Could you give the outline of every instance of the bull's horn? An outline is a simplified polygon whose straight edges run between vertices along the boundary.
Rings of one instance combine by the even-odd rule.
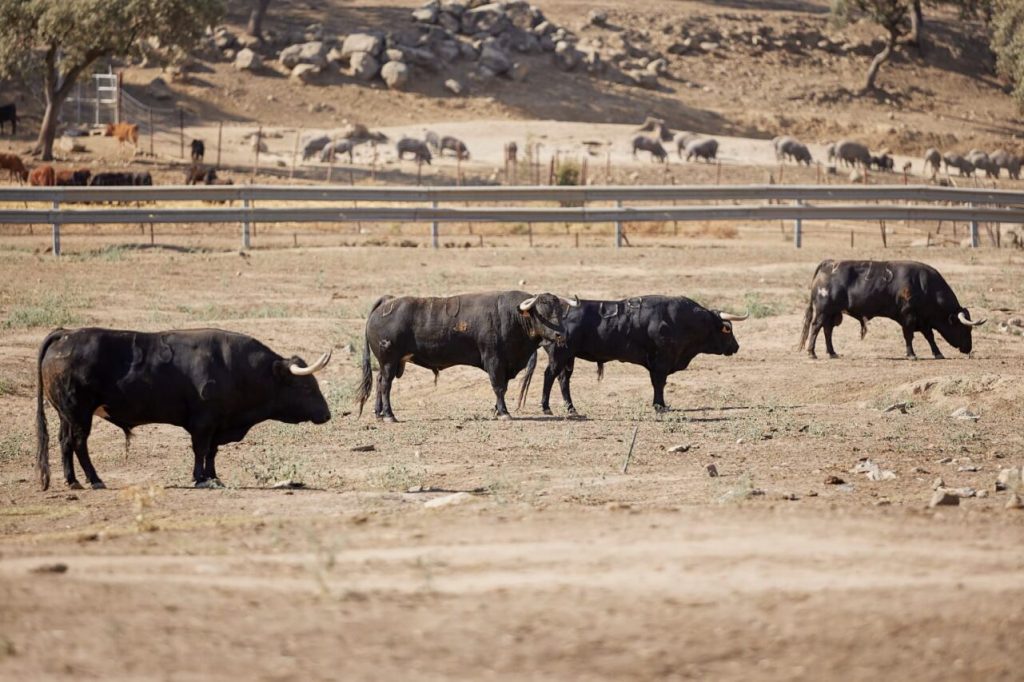
[[[577,307],[580,305],[580,301],[578,295],[574,295],[573,299],[571,300],[563,296],[559,296],[560,299],[566,303],[571,307]]]
[[[539,296],[533,296],[521,302],[518,307],[522,311],[529,311],[534,305],[538,297]]]
[[[960,311],[957,316],[959,321],[966,326],[973,327],[982,325],[988,320],[982,319],[977,321],[973,321],[967,318],[963,311]]]
[[[736,315],[731,313],[725,312],[720,312],[719,314],[721,319],[727,321],[742,321],[748,319],[749,315],[749,312],[743,315]]]
[[[318,371],[327,365],[331,357],[331,350],[325,353],[312,365],[308,367],[301,367],[295,364],[290,365],[289,369],[292,374],[298,376],[306,376],[311,375]]]

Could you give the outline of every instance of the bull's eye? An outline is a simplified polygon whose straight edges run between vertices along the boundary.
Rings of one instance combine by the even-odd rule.
[[[724,334],[731,334],[732,330],[731,325],[727,324],[726,324],[722,326],[721,331]]]

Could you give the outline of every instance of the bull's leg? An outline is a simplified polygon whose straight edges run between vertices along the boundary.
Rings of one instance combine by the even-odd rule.
[[[214,443],[208,450],[205,456],[204,468],[205,480],[215,482],[220,482],[215,469],[215,459],[218,449]]]
[[[809,357],[816,359],[816,343],[817,337],[822,328],[824,317],[817,310],[809,332],[809,338],[807,350]]]
[[[826,348],[829,358],[834,359],[839,357],[834,348],[832,337],[835,325],[833,320],[830,320],[823,325]]]
[[[80,465],[87,480],[93,489],[102,489],[106,487],[97,474],[89,455],[87,442],[91,429],[91,415],[77,424],[71,424],[71,439]]]
[[[379,416],[385,421],[393,423],[397,422],[390,403],[390,393],[393,381],[398,372],[399,366],[397,362],[392,364],[382,364],[380,370],[381,412]]]
[[[574,368],[574,358],[571,357],[558,377],[560,388],[567,414],[574,417],[578,414],[573,404],[570,389],[570,384],[571,378]]]
[[[906,357],[916,361],[917,357],[913,349],[913,341],[914,327],[908,324],[904,324],[902,328],[906,347]]]
[[[493,359],[485,359],[484,365],[489,376],[496,399],[495,410],[495,414],[498,419],[510,421],[512,418],[508,411],[505,399],[508,383],[508,377],[500,360],[492,358]]]
[[[650,370],[650,377],[654,392],[653,405],[657,412],[663,412],[668,410],[664,398],[664,390],[667,380],[667,374],[654,370]]]
[[[937,359],[944,359],[944,357],[937,345],[934,336],[933,330],[930,327],[926,327],[920,330],[922,334],[925,338],[929,345],[934,358]]]
[[[541,402],[541,407],[543,414],[548,415],[552,414],[550,407],[550,393],[554,383],[556,376],[553,365],[550,361],[544,372],[543,381],[543,386]]]
[[[59,440],[61,452],[63,469],[67,486],[73,489],[81,489],[82,487],[76,477],[74,469],[74,453],[70,423],[61,415],[60,420]]]
[[[381,384],[382,380],[382,376],[379,371],[376,379],[375,402],[374,414],[379,419],[383,419],[383,405]]]

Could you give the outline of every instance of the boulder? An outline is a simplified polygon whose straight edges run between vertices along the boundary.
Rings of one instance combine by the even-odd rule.
[[[398,61],[388,61],[381,69],[381,76],[387,85],[389,89],[401,90],[405,88],[408,83],[410,74],[410,69],[404,62]]]
[[[65,135],[57,140],[54,146],[57,150],[63,154],[79,153],[86,152],[87,148],[80,142],[76,138]]]
[[[308,83],[318,74],[320,70],[316,65],[310,64],[298,64],[291,70],[290,77],[292,79],[304,83]]]
[[[549,21],[542,21],[530,29],[536,36],[545,36],[554,32],[557,28]]]
[[[461,95],[464,91],[464,87],[461,82],[453,78],[448,78],[444,83],[445,88],[453,94],[457,95]]]
[[[326,65],[326,60],[325,56],[326,52],[324,43],[319,41],[292,45],[282,50],[279,55],[279,62],[284,66],[291,69],[300,64],[312,65],[319,68]]]
[[[383,47],[383,39],[378,35],[366,33],[355,33],[346,37],[342,44],[341,50],[342,56],[347,56],[357,52],[365,52],[375,56],[379,54]]]
[[[340,49],[336,47],[332,47],[328,52],[325,57],[326,62],[331,65],[336,65],[343,61],[344,57]]]
[[[459,44],[454,41],[445,41],[435,45],[434,52],[441,60],[447,63],[454,62],[463,54]]]
[[[220,50],[233,49],[237,49],[239,44],[237,37],[224,27],[219,27],[214,34],[214,45]]]
[[[608,16],[606,11],[594,9],[589,12],[587,16],[587,24],[595,26],[602,27],[607,26]]]
[[[513,0],[502,4],[507,18],[511,25],[519,29],[524,30],[530,29],[534,22],[534,18],[533,9],[528,2],[521,0]]]
[[[438,15],[437,24],[450,33],[455,34],[459,33],[461,30],[461,22],[458,16],[449,12],[442,12]]]
[[[412,47],[402,47],[401,50],[403,57],[401,61],[428,69],[432,71],[438,71],[441,65],[439,57],[429,50],[424,48]]]
[[[436,23],[438,16],[438,6],[434,3],[433,2],[412,12],[412,20],[419,23],[431,24]]]
[[[440,5],[441,11],[460,17],[465,12],[467,8],[466,4],[460,0],[441,0]]]
[[[365,52],[355,52],[350,57],[350,74],[355,77],[365,81],[373,79],[380,71],[380,64],[374,56]]]
[[[464,12],[461,17],[462,32],[469,35],[481,33],[496,35],[502,32],[510,25],[510,21],[501,4],[497,3],[489,3]]]
[[[563,40],[556,43],[554,51],[554,57],[556,65],[562,70],[569,71],[575,69],[582,59],[582,54],[573,44],[568,41]]]
[[[650,89],[654,89],[658,87],[658,79],[657,75],[648,71],[636,69],[624,72],[625,74],[635,85]]]
[[[389,48],[384,51],[384,62],[391,61],[403,61],[404,56],[402,50],[395,48]]]
[[[320,21],[306,26],[303,32],[303,36],[306,41],[323,41],[325,36],[324,26]]]
[[[666,59],[662,58],[658,58],[651,61],[646,65],[645,69],[646,71],[655,75],[664,75],[667,71],[668,63]]]
[[[508,72],[512,65],[510,58],[498,45],[495,41],[489,41],[484,44],[481,50],[479,61],[480,66],[484,67],[496,75],[500,75]]]
[[[244,48],[237,53],[233,64],[234,68],[239,70],[254,71],[259,69],[262,65],[261,57],[252,50],[248,48]]]
[[[460,51],[463,58],[470,61],[474,61],[480,57],[480,50],[470,42],[466,42],[460,41],[459,44]]]

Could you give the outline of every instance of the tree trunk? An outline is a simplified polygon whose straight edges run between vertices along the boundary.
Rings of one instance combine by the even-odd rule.
[[[262,40],[262,23],[271,0],[255,0],[255,5],[251,12],[247,29],[247,33]]]
[[[897,33],[890,33],[889,39],[884,49],[879,54],[875,56],[870,65],[868,71],[864,91],[871,91],[876,89],[875,82],[878,73],[882,65],[889,60],[896,46]]]
[[[908,43],[923,50],[922,35],[924,24],[922,5],[922,0],[914,0],[910,14],[910,32],[908,38]]]
[[[51,93],[46,93],[46,106],[41,125],[38,137],[34,151],[41,154],[42,161],[53,161],[53,149],[56,131],[59,120],[59,112],[61,103],[56,102]]]

